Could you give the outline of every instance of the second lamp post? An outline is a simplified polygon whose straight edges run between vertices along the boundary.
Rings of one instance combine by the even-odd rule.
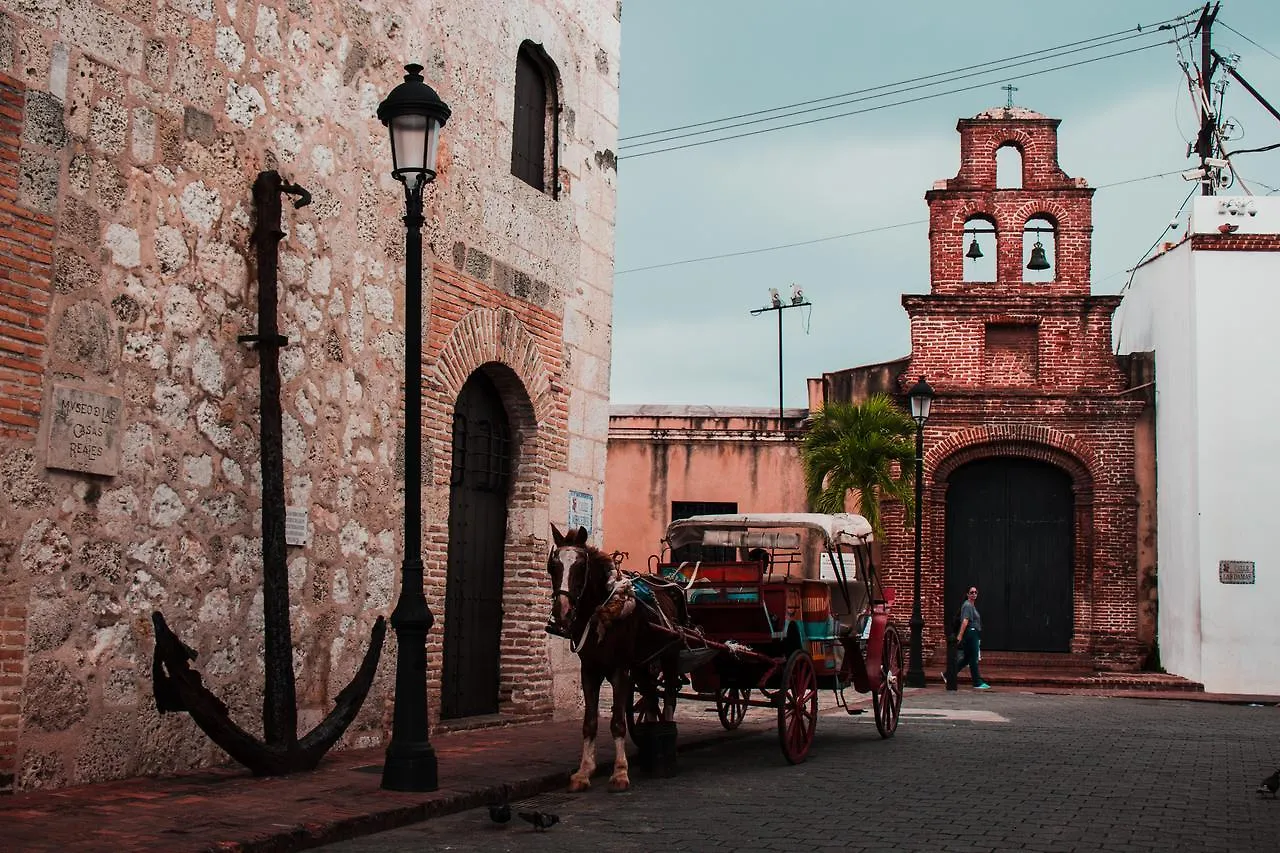
[[[914,563],[914,593],[912,615],[910,620],[911,638],[909,661],[906,682],[909,687],[925,687],[925,679],[922,650],[924,621],[922,615],[921,602],[923,466],[923,426],[929,416],[934,391],[921,376],[908,393],[912,417],[916,423],[915,474],[915,540]]]
[[[435,791],[438,787],[437,761],[428,731],[426,638],[434,620],[424,595],[424,568],[421,556],[421,426],[422,262],[423,190],[434,179],[439,133],[452,111],[424,81],[420,64],[405,65],[406,77],[377,108],[378,119],[390,129],[394,178],[404,184],[406,205],[405,387],[404,392],[405,437],[404,446],[405,505],[404,514],[404,553],[400,594],[390,620],[398,641],[392,734],[383,766],[382,788],[400,791]]]

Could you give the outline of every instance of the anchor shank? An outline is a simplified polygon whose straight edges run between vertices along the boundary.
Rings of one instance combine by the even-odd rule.
[[[296,684],[293,670],[286,556],[281,391],[278,337],[278,245],[282,238],[281,221],[283,180],[276,171],[259,172],[253,191],[258,223],[254,234],[257,256],[260,381],[263,565],[263,597],[265,644],[265,679],[263,709],[264,737],[268,745],[290,748],[297,742]]]

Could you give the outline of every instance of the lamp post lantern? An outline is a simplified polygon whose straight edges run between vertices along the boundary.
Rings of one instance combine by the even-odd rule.
[[[398,640],[392,735],[386,752],[381,785],[383,789],[418,792],[438,789],[437,757],[429,739],[426,676],[426,639],[434,620],[424,595],[424,569],[421,554],[421,351],[423,189],[434,179],[439,132],[452,112],[421,76],[422,65],[408,64],[405,78],[378,107],[377,118],[390,129],[394,178],[404,184],[406,205],[405,389],[404,394],[405,431],[404,452],[405,504],[401,590],[390,620]]]
[[[910,656],[906,678],[907,687],[925,687],[922,647],[924,622],[921,609],[922,518],[923,478],[923,426],[929,416],[934,393],[922,375],[908,393],[912,417],[916,423],[915,474],[915,541],[914,564],[914,593],[912,615],[910,620],[911,636]]]

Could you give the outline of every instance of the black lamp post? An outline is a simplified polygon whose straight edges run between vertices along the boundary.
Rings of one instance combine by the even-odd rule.
[[[398,641],[392,734],[383,768],[382,787],[389,790],[423,792],[438,789],[437,758],[429,739],[426,676],[426,639],[434,620],[424,596],[424,569],[421,557],[421,350],[423,189],[434,178],[439,132],[452,111],[423,80],[421,65],[406,65],[406,77],[378,107],[377,118],[390,129],[394,177],[405,185],[406,223],[405,437],[404,458],[405,496],[402,582],[398,600],[390,620]]]
[[[922,647],[924,622],[921,609],[922,516],[923,468],[923,426],[929,415],[934,392],[922,376],[908,393],[912,416],[916,423],[915,478],[915,543],[914,566],[914,595],[912,615],[910,622],[911,634],[910,658],[906,678],[907,687],[925,687]]]

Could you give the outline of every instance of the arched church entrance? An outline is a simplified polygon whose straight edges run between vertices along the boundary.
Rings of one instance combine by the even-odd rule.
[[[971,584],[979,589],[978,608],[983,618],[982,644],[985,649],[1008,651],[1069,652],[1073,630],[1073,597],[1074,541],[1072,477],[1064,470],[1045,462],[1024,457],[985,457],[962,465],[949,475],[946,489],[945,599],[948,615],[958,608]]]
[[[500,646],[507,513],[511,478],[511,432],[507,413],[496,385],[480,370],[471,375],[459,393],[453,421],[449,527],[441,699],[441,716],[447,719],[497,713],[499,704]]]

